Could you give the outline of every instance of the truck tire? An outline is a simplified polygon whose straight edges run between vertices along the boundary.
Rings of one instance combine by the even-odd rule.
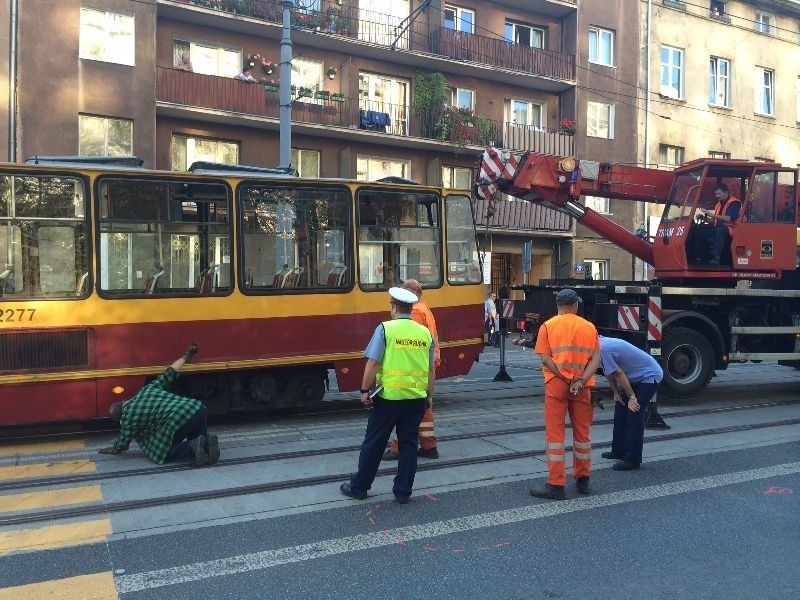
[[[675,398],[686,398],[698,392],[707,385],[713,374],[714,359],[712,345],[702,334],[692,329],[683,327],[675,327],[666,329],[664,334],[661,363],[664,373],[661,389],[666,395]]]

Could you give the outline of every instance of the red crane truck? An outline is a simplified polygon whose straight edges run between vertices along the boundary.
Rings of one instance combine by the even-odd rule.
[[[525,301],[515,303],[514,318],[537,314],[543,320],[556,313],[554,295],[561,287],[579,287],[585,313],[604,335],[622,337],[646,349],[661,362],[665,375],[661,390],[676,398],[691,396],[705,387],[716,370],[724,370],[732,362],[776,360],[785,365],[800,369],[800,270],[798,266],[798,171],[778,164],[727,159],[701,159],[689,162],[672,171],[531,153],[519,157],[488,147],[482,156],[475,183],[475,194],[487,199],[490,215],[501,193],[558,209],[653,267],[655,277],[650,281],[543,280],[537,286],[524,286]],[[663,214],[654,239],[642,231],[632,232],[578,202],[580,195],[663,203]],[[705,211],[713,213],[716,205],[715,191],[723,183],[732,195],[741,201],[739,216],[730,226],[730,238],[717,265],[710,255]]]

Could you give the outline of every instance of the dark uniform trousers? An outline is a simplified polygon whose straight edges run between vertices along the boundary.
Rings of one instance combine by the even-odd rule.
[[[651,380],[631,384],[641,409],[637,412],[630,411],[627,406],[628,398],[624,391],[621,396],[625,404],[615,403],[615,408],[612,447],[612,453],[622,457],[627,461],[639,464],[642,462],[642,453],[644,432],[647,421],[650,402],[656,393],[659,385]]]
[[[177,430],[173,437],[172,445],[166,456],[166,461],[178,461],[194,457],[191,447],[191,441],[202,435],[207,436],[207,410],[205,406],[202,406]]]
[[[359,492],[369,490],[374,480],[391,433],[395,428],[399,447],[398,468],[393,487],[393,493],[400,495],[410,495],[413,488],[417,465],[418,432],[426,407],[427,399],[401,400],[386,400],[377,396],[374,400],[374,406],[370,413],[364,440],[361,448],[357,473],[352,478],[350,484],[351,490]]]

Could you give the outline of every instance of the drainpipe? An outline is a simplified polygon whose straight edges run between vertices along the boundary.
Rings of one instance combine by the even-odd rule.
[[[9,90],[8,129],[8,162],[16,162],[17,126],[17,109],[16,102],[17,98],[16,81],[17,53],[17,31],[18,9],[18,0],[12,0],[10,4],[9,56]]]

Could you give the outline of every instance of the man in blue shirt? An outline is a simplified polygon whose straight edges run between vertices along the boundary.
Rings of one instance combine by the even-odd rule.
[[[602,453],[603,458],[619,460],[611,467],[615,470],[625,471],[639,468],[642,461],[643,438],[649,404],[656,393],[664,372],[654,358],[644,351],[621,339],[599,336],[600,344],[601,367],[614,393],[615,409],[612,447],[611,451]]]

